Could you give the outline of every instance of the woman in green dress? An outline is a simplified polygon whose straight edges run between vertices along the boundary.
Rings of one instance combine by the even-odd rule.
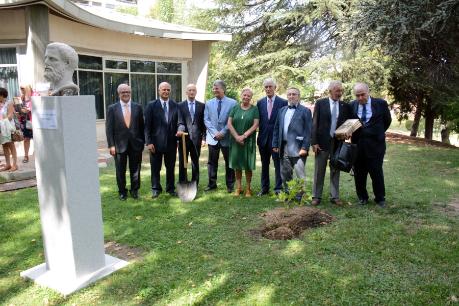
[[[252,172],[255,168],[256,156],[256,130],[259,124],[259,115],[258,108],[251,104],[253,94],[252,90],[248,88],[243,88],[241,95],[242,104],[234,106],[230,113],[227,126],[232,136],[230,145],[229,164],[230,168],[235,169],[236,185],[235,195],[238,196],[242,193],[242,171],[245,170],[246,184],[245,196],[249,198],[252,194],[251,187]]]

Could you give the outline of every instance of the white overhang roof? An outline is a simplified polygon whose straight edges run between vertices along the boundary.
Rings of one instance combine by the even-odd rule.
[[[232,34],[210,32],[190,27],[162,22],[157,20],[136,16],[114,12],[109,13],[95,8],[83,8],[74,4],[68,0],[0,0],[0,8],[10,8],[26,6],[36,4],[46,5],[52,10],[72,20],[100,28],[127,33],[161,38],[178,39],[200,41],[231,41]]]

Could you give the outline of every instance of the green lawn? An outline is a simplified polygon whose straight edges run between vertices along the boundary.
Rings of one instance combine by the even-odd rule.
[[[142,177],[141,201],[120,202],[117,198],[113,168],[103,169],[100,176],[106,241],[111,240],[144,250],[144,258],[87,288],[65,298],[48,289],[42,288],[20,278],[19,272],[44,262],[36,188],[0,194],[0,305],[166,305],[208,305],[272,305],[304,304],[351,305],[451,304],[459,294],[459,217],[443,211],[452,198],[459,198],[459,150],[403,145],[389,145],[384,168],[386,177],[387,199],[388,208],[381,210],[373,204],[366,207],[351,205],[345,208],[332,207],[326,200],[322,208],[337,217],[336,222],[324,227],[306,231],[299,239],[284,241],[256,240],[248,232],[260,224],[259,214],[280,205],[273,198],[234,199],[223,190],[223,167],[220,172],[221,191],[205,195],[202,190],[207,179],[205,160],[202,164],[202,181],[198,200],[184,205],[178,199],[163,195],[157,200],[150,199],[149,184],[149,165],[145,162]],[[343,200],[356,203],[352,178],[344,173],[341,179],[341,193]],[[311,186],[313,159],[308,159],[308,186]],[[259,167],[255,176],[255,190],[259,191]]]

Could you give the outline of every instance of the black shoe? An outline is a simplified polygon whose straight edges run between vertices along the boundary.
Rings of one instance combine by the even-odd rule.
[[[264,195],[269,195],[269,191],[261,191],[256,195],[260,197]]]
[[[363,206],[364,205],[368,204],[368,199],[359,199],[359,200],[358,204]]]
[[[375,203],[381,208],[385,208],[386,206],[385,201],[383,200]]]
[[[119,196],[119,200],[124,201],[126,201],[127,197],[127,194],[125,193],[120,193]]]
[[[278,196],[281,192],[281,190],[274,190],[275,195]]]
[[[233,193],[234,192],[234,188],[227,188],[227,192],[229,193]]]
[[[138,191],[136,190],[132,190],[131,189],[130,194],[133,199],[138,199],[139,195],[138,197]]]
[[[169,195],[173,197],[177,197],[177,193],[174,191],[170,192],[168,192]]]
[[[159,191],[152,191],[152,198],[156,198],[159,197],[160,193]]]
[[[215,187],[212,187],[208,186],[203,190],[207,192],[209,191],[216,190],[217,189],[216,185]]]

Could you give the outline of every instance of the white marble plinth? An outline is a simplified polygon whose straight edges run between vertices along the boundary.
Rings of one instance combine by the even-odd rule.
[[[68,277],[54,273],[46,268],[46,263],[44,263],[27,270],[20,273],[21,277],[30,279],[38,284],[52,289],[64,295],[68,295],[87,286],[92,283],[128,265],[129,263],[123,260],[118,259],[109,255],[105,255],[105,266],[93,272],[84,275],[78,278]]]
[[[23,272],[21,276],[32,279],[36,282],[54,289],[64,294],[68,294],[128,264],[105,254],[101,204],[99,189],[99,176],[96,134],[95,101],[93,96],[63,96],[61,97],[34,97],[32,104],[33,127],[35,150],[35,163],[41,223],[46,263]]]

